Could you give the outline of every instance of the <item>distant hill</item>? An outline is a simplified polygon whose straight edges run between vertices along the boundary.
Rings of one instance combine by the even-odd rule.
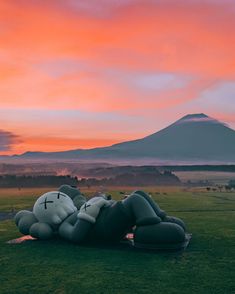
[[[119,143],[108,147],[88,149],[87,150],[81,149],[59,152],[27,152],[21,155],[12,158],[31,159],[38,159],[75,160],[97,160],[110,162],[115,161],[133,161],[140,160],[148,162],[171,163],[175,164],[180,163],[198,163],[202,164],[207,163],[235,163],[235,131],[230,128],[223,123],[206,115],[202,114],[190,114],[185,116],[169,126],[155,133],[141,139]]]

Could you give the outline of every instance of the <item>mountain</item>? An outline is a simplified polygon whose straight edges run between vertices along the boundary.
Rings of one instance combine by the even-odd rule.
[[[179,162],[184,163],[235,163],[235,131],[219,121],[202,113],[200,114],[190,114],[185,116],[169,126],[155,133],[141,139],[119,143],[108,147],[88,149],[87,150],[81,149],[59,152],[27,152],[16,157],[24,159],[38,159],[81,160],[100,160],[104,161],[131,160],[138,160],[165,163],[175,163]]]

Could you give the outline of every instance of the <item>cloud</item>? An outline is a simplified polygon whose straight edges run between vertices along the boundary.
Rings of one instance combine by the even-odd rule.
[[[100,147],[109,146],[120,142],[120,139],[115,139],[109,138],[111,139],[105,138],[78,138],[71,138],[63,137],[63,135],[60,137],[52,137],[54,136],[48,137],[43,136],[39,137],[35,136],[36,137],[27,137],[24,141],[17,149],[17,153],[22,153],[26,150],[35,151],[44,151],[48,152],[53,151],[59,151],[79,149],[88,149],[94,147]]]
[[[13,146],[19,142],[19,137],[16,135],[10,132],[2,130],[0,130],[0,151],[7,151],[11,150]]]
[[[171,88],[172,89],[182,88],[187,85],[190,80],[190,78],[186,76],[186,77],[170,73],[160,73],[153,74],[155,73],[146,74],[148,73],[138,74],[133,73],[129,78],[130,82],[132,82],[134,86],[138,88],[139,89],[153,91],[163,90]]]
[[[227,110],[235,112],[235,102],[234,104],[235,96],[235,81],[222,81],[217,83],[212,87],[203,91],[202,92],[198,98],[198,103],[203,103],[207,110],[210,106],[210,105],[214,104],[216,108],[225,111]]]
[[[193,0],[189,1],[174,0],[133,0],[57,1],[0,1],[0,36],[1,40],[0,59],[0,107],[4,113],[7,108],[15,111],[14,116],[1,118],[2,128],[32,139],[37,133],[42,138],[57,138],[60,131],[76,140],[80,134],[85,139],[102,140],[120,138],[128,139],[141,137],[145,129],[146,134],[155,131],[187,113],[204,112],[212,116],[222,110],[232,117],[234,87],[227,83],[235,83],[235,16],[234,1]],[[55,111],[60,111],[53,121],[49,116]],[[224,83],[223,87],[216,89],[216,85]],[[22,115],[22,110],[28,110],[28,114]],[[76,115],[71,115],[70,110],[77,111]],[[88,113],[88,119],[84,119],[84,113]],[[41,112],[48,110],[49,115]],[[31,110],[39,110],[37,114]]]
[[[87,5],[85,1],[59,1],[50,5],[38,0],[36,5],[22,0],[20,8],[17,1],[11,1],[0,5],[1,13],[1,29],[0,34],[3,41],[0,54],[1,69],[0,74],[1,80],[0,91],[1,97],[6,97],[0,103],[2,107],[55,108],[72,108],[99,111],[111,111],[115,108],[121,110],[125,104],[127,109],[143,109],[147,101],[150,107],[167,107],[193,99],[204,89],[200,84],[222,79],[235,79],[233,68],[235,57],[235,18],[230,2],[214,5],[208,1],[190,1],[183,5],[181,1],[111,1],[103,1],[105,7],[110,9],[112,17],[98,18],[93,15],[88,16],[83,10],[97,10],[99,0]],[[188,76],[194,80],[191,84],[181,79]],[[67,8],[63,11],[62,6]]]
[[[203,88],[198,95],[196,100],[191,100],[186,103],[183,107],[184,111],[190,108],[190,112],[194,111],[199,112],[204,112],[213,116],[217,116],[218,113],[220,118],[222,113],[224,114],[223,116],[228,118],[227,122],[230,122],[232,116],[235,116],[235,105],[234,101],[235,97],[235,81],[218,81],[208,87]]]

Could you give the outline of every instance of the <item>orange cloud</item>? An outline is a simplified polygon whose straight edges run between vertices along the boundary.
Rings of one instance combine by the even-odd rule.
[[[90,108],[99,106],[98,108],[118,107],[124,100],[139,98],[136,89],[111,80],[111,83],[102,76],[102,69],[109,68],[116,68],[120,70],[170,72],[187,74],[212,80],[219,79],[234,78],[233,64],[235,66],[235,34],[233,34],[235,23],[228,6],[224,5],[195,4],[181,5],[167,2],[156,5],[147,1],[146,4],[132,4],[116,10],[110,18],[98,18],[57,9],[54,1],[54,6],[46,5],[33,5],[26,2],[24,6],[20,7],[16,0],[7,4],[1,4],[1,21],[3,28],[1,32],[2,48],[6,55],[6,60],[10,63],[6,69],[1,71],[0,75],[4,76],[4,85],[0,87],[1,94],[7,96],[2,106],[18,107],[20,105],[24,107],[73,107]],[[56,79],[41,71],[36,64],[49,59],[67,58],[76,59],[92,64],[93,70],[93,79],[90,72],[76,72],[71,75],[65,75]],[[81,77],[85,75],[87,77],[85,81]]]
[[[71,1],[10,1],[0,1],[0,36],[1,40],[0,59],[0,108],[5,109],[77,109],[94,113],[105,112],[115,112],[148,116],[150,112],[167,110],[197,99],[202,91],[214,84],[228,80],[235,81],[235,26],[234,7],[232,2],[224,1],[214,3],[209,1],[129,1],[126,5],[110,1],[103,1],[103,11],[98,0],[79,7],[80,0],[72,6]],[[164,88],[141,88],[138,83],[133,83],[134,77],[157,75],[161,78],[163,73],[169,73],[175,76],[176,80],[180,77],[189,78],[186,83],[174,88],[170,83]],[[35,132],[39,132],[41,137],[52,138],[50,134],[58,134],[58,126],[51,122],[51,127],[43,129],[34,125],[16,124],[4,119],[4,129],[9,125],[9,130],[32,138]],[[89,128],[89,136],[94,142],[86,145],[92,146],[99,145],[99,140],[110,140],[111,128],[104,137],[103,129],[108,126],[104,124],[101,132],[93,122],[93,131]],[[25,144],[17,147],[21,150],[38,146],[43,149],[44,139],[37,140],[27,139]],[[71,147],[80,142],[79,146],[85,146],[80,139],[71,139]],[[48,150],[59,150],[51,142],[58,139],[52,139]],[[83,131],[83,140],[87,140]],[[78,117],[76,123],[82,122]],[[98,132],[101,139],[96,138]]]
[[[1,152],[2,155],[19,154],[23,153],[28,150],[33,151],[40,151],[49,152],[60,151],[71,150],[81,148],[87,149],[85,148],[99,147],[108,146],[120,142],[120,141],[113,139],[98,139],[94,138],[88,139],[76,139],[66,138],[60,137],[62,138],[54,137],[25,137],[27,138],[22,138],[20,143],[13,146],[10,150],[2,151]]]

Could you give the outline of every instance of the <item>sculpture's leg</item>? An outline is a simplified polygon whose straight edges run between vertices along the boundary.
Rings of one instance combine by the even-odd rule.
[[[186,226],[184,222],[184,221],[179,218],[172,216],[166,216],[162,219],[164,223],[165,222],[174,223],[182,227],[185,232],[186,230]]]
[[[153,249],[159,246],[162,246],[162,249],[166,249],[170,247],[171,246],[177,246],[173,248],[176,249],[180,248],[185,241],[186,240],[185,235],[185,233],[181,226],[178,225],[173,223],[161,222],[162,223],[152,225],[136,227],[135,231],[134,232],[134,242],[136,247],[149,248],[153,248]]]
[[[141,196],[139,192],[130,195],[129,197],[122,201],[123,205],[127,210],[130,215],[135,218],[135,222],[136,226],[134,233],[134,241],[136,246],[147,248],[154,248],[160,245],[171,246],[177,246],[180,248],[185,241],[185,233],[183,227],[175,223],[168,222],[164,222],[157,214],[161,213],[160,209],[156,203],[149,196],[143,192]],[[167,217],[165,216],[163,219]]]
[[[161,209],[157,203],[146,193],[144,191],[138,190],[134,192],[133,193],[133,194],[137,194],[145,198],[151,206],[155,212],[160,218],[164,218],[166,215],[165,211],[161,210]]]
[[[136,225],[144,225],[155,224],[161,222],[161,218],[157,215],[155,211],[149,203],[145,198],[137,194],[131,194],[130,196],[123,200],[122,201],[123,204],[126,209],[127,212],[131,217]]]
[[[186,232],[186,227],[184,222],[180,219],[176,217],[171,216],[167,216],[165,211],[161,210],[157,203],[146,193],[144,191],[138,190],[133,193],[140,195],[146,199],[152,207],[158,216],[161,217],[161,218],[163,222],[167,222],[174,223],[180,225]]]

